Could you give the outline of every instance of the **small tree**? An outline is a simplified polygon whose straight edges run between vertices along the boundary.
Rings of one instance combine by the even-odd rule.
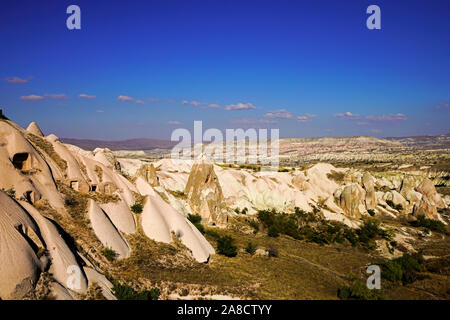
[[[143,207],[141,203],[134,203],[131,207],[131,211],[135,213],[135,214],[139,214],[142,213],[143,209]]]
[[[203,234],[205,233],[205,229],[203,225],[201,223],[202,218],[200,215],[196,214],[188,214],[187,219]]]
[[[222,236],[224,237],[220,237],[217,241],[217,252],[228,257],[235,257],[237,254],[237,248],[234,244],[234,239],[230,236]]]
[[[117,256],[117,254],[113,249],[109,248],[104,248],[102,252],[103,254],[107,259],[107,260],[111,262],[115,260]]]
[[[246,252],[252,255],[256,252],[257,247],[258,246],[250,241],[247,245],[245,249]]]

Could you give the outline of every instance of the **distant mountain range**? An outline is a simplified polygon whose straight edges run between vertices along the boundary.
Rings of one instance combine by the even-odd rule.
[[[328,137],[306,138],[284,138],[280,139],[280,146],[282,151],[289,152],[289,149],[299,150],[297,149],[308,148],[304,151],[315,152],[324,147],[343,150],[350,148],[356,150],[361,149],[393,148],[395,149],[404,147],[408,148],[431,149],[450,149],[450,134],[443,134],[445,135],[427,136],[397,137],[390,137],[381,139],[369,136],[349,137]],[[75,145],[86,150],[93,150],[97,148],[107,148],[113,151],[122,150],[136,151],[141,150],[169,149],[176,145],[178,142],[167,140],[147,138],[141,138],[117,141],[110,141],[87,139],[83,139],[61,138],[64,143]]]
[[[141,138],[118,141],[111,141],[95,140],[83,139],[61,138],[62,143],[70,144],[74,145],[86,150],[93,150],[97,148],[107,148],[113,151],[122,150],[142,150],[165,149],[169,149],[173,147],[177,142],[166,140],[146,138]]]

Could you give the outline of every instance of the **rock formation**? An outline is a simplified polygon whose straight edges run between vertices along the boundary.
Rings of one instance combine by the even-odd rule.
[[[201,157],[193,164],[185,189],[185,194],[187,195],[190,206],[193,212],[201,215],[204,222],[210,224],[222,224],[226,223],[226,215],[223,214],[223,196],[222,189],[217,176],[214,170],[214,165],[205,158]]]
[[[346,185],[342,191],[340,195],[340,207],[344,210],[344,214],[349,217],[357,219],[361,217],[363,211],[365,211],[365,207],[364,202],[366,197],[364,189],[358,184],[352,183],[353,184]]]
[[[374,184],[374,180],[370,173],[366,172],[365,172],[362,178],[362,183],[364,188],[366,192],[365,202],[366,206],[367,209],[374,210],[377,204],[376,201],[375,191]]]

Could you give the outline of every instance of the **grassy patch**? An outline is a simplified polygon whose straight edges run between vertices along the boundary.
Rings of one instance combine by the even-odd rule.
[[[342,184],[344,182],[345,174],[346,173],[340,172],[336,172],[338,171],[331,170],[330,173],[327,174],[327,178],[334,181],[339,184]]]
[[[33,134],[29,133],[27,133],[26,138],[36,147],[40,150],[46,153],[58,166],[58,167],[64,171],[67,169],[67,162],[59,156],[59,154],[55,152],[55,151],[52,144],[46,140]]]
[[[112,290],[114,294],[118,300],[158,300],[160,295],[159,289],[153,288],[149,290],[137,291],[130,286],[126,284],[121,284],[114,280]]]
[[[338,297],[343,300],[382,300],[386,298],[381,294],[381,290],[373,289],[372,290],[367,288],[366,284],[359,280],[358,280],[349,286],[343,286],[338,289]]]
[[[426,218],[425,215],[418,215],[416,221],[411,222],[412,225],[416,227],[422,227],[429,230],[444,234],[449,235],[449,233],[446,229],[446,226],[440,221],[435,220]]]
[[[109,248],[105,248],[102,250],[102,254],[106,257],[107,260],[111,262],[115,261],[118,255],[117,254],[113,249]]]

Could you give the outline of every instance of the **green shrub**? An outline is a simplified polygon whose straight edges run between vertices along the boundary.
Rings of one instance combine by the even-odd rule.
[[[340,299],[347,300],[383,300],[384,298],[379,289],[369,289],[363,282],[358,280],[353,283],[352,285],[348,286],[344,286],[338,289],[338,294],[337,294]]]
[[[369,209],[367,210],[369,214],[369,215],[373,217],[374,215],[375,217],[375,211],[373,209]]]
[[[208,235],[212,237],[217,239],[220,238],[219,232],[218,234],[215,230],[211,229],[207,229],[205,232],[205,235]]]
[[[381,222],[373,217],[368,219],[364,220],[364,222],[357,231],[358,237],[360,242],[367,244],[373,239],[379,237],[391,241],[394,235],[392,231],[385,230],[380,227]]]
[[[113,286],[112,291],[115,296],[118,300],[158,300],[160,295],[159,289],[153,288],[149,290],[145,290],[140,292],[135,291],[132,287],[126,284],[121,284],[113,280]]]
[[[423,227],[432,231],[433,231],[444,234],[448,234],[447,229],[446,231],[446,226],[440,221],[426,218],[425,215],[418,215],[417,217],[417,221],[412,222],[413,225],[417,227]]]
[[[391,200],[386,200],[386,203],[392,208],[398,211],[402,211],[403,210],[403,206],[400,204],[396,204]]]
[[[257,247],[258,246],[250,241],[247,245],[245,249],[246,252],[252,255],[256,252]]]
[[[200,223],[202,219],[202,217],[200,215],[196,214],[188,214],[187,219],[193,224]]]
[[[277,228],[275,228],[277,227],[273,225],[269,227],[268,232],[268,236],[271,237],[277,237],[279,236],[279,232]]]
[[[102,250],[102,254],[111,262],[113,261],[117,258],[117,254],[113,249],[109,248],[105,248]]]
[[[254,233],[256,234],[259,230],[259,225],[257,221],[253,220],[248,220],[249,225],[254,229]]]
[[[196,214],[188,214],[187,219],[203,234],[205,233],[205,229],[203,225],[201,223],[202,218],[200,215]]]
[[[143,209],[143,205],[140,203],[134,203],[131,207],[131,211],[136,214],[138,214],[142,213]]]
[[[15,199],[16,193],[15,189],[13,188],[8,189],[6,190],[2,188],[1,190],[5,192],[8,196],[14,199]]]
[[[412,255],[404,253],[403,256],[386,262],[381,264],[382,273],[382,277],[386,279],[394,282],[401,281],[405,284],[414,282],[417,278],[417,273],[423,270],[423,266],[424,260],[422,254],[414,254]]]
[[[224,236],[217,239],[217,252],[222,255],[224,255],[228,257],[235,257],[237,254],[237,248],[234,244],[234,239],[230,236]]]

